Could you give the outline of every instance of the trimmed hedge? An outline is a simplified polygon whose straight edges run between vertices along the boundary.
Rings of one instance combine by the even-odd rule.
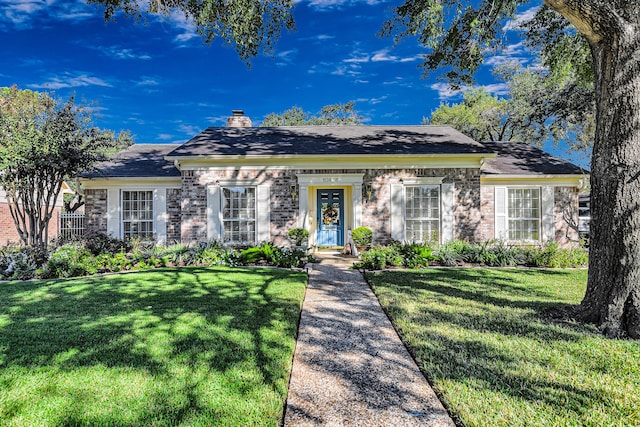
[[[469,264],[474,264],[497,267],[514,266],[527,266],[557,268],[566,268],[585,267],[588,263],[588,252],[582,248],[562,248],[555,242],[539,247],[510,246],[500,241],[487,242],[480,244],[457,240],[433,247],[428,244],[394,242],[389,246],[376,245],[369,250],[361,254],[361,260],[353,265],[357,268],[373,270],[402,266],[413,269],[424,268],[433,263],[444,266],[457,266]]]

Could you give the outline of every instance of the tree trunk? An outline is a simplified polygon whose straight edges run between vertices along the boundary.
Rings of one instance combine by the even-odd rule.
[[[591,169],[591,243],[588,282],[586,294],[580,306],[580,314],[584,320],[597,324],[606,336],[640,338],[640,55],[640,24],[628,20],[606,30],[607,36],[591,44],[595,67],[595,84],[597,107],[597,127]]]

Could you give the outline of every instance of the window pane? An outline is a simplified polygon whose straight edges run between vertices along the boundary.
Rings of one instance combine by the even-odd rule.
[[[405,204],[406,222],[406,233],[405,238],[409,241],[419,242],[434,241],[439,241],[439,228],[440,220],[439,216],[440,196],[439,186],[410,186],[405,189],[406,200]]]
[[[509,231],[508,235],[510,240],[539,240],[540,234],[540,190],[537,188],[514,188],[508,190],[508,223]]]
[[[223,188],[223,207],[224,241],[235,243],[255,243],[255,220],[256,216],[255,205],[255,187],[230,187],[228,188]]]
[[[149,238],[153,237],[153,191],[122,191],[122,228],[124,237],[134,237]]]

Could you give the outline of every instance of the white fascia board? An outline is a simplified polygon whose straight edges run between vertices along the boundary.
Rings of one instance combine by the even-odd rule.
[[[162,177],[126,178],[113,178],[100,178],[90,179],[82,178],[81,183],[85,189],[126,188],[181,188],[181,177]]]
[[[556,174],[552,175],[508,175],[503,175],[481,176],[480,181],[482,185],[515,186],[538,186],[542,185],[551,186],[575,186],[581,188],[583,187],[585,180],[585,175],[580,174],[560,175]]]
[[[180,170],[197,170],[218,168],[245,167],[277,167],[281,169],[408,169],[427,168],[480,168],[485,158],[490,157],[486,153],[481,154],[470,154],[460,155],[454,154],[414,155],[416,154],[382,156],[378,155],[310,155],[252,156],[228,156],[206,157],[202,156],[182,157],[167,157],[167,161],[176,161]]]

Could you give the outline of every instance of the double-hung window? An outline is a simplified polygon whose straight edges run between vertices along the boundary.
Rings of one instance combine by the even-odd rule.
[[[124,190],[121,192],[122,204],[122,224],[123,238],[130,238],[137,237],[145,239],[153,238],[154,229],[153,212],[153,191],[134,191]]]
[[[224,187],[222,190],[222,205],[224,232],[224,242],[229,243],[255,243],[256,239],[256,187]]]
[[[509,240],[520,241],[535,241],[540,240],[541,216],[541,209],[540,188],[508,188],[508,236]]]
[[[405,212],[406,240],[413,242],[440,242],[440,186],[407,186],[405,189]]]

